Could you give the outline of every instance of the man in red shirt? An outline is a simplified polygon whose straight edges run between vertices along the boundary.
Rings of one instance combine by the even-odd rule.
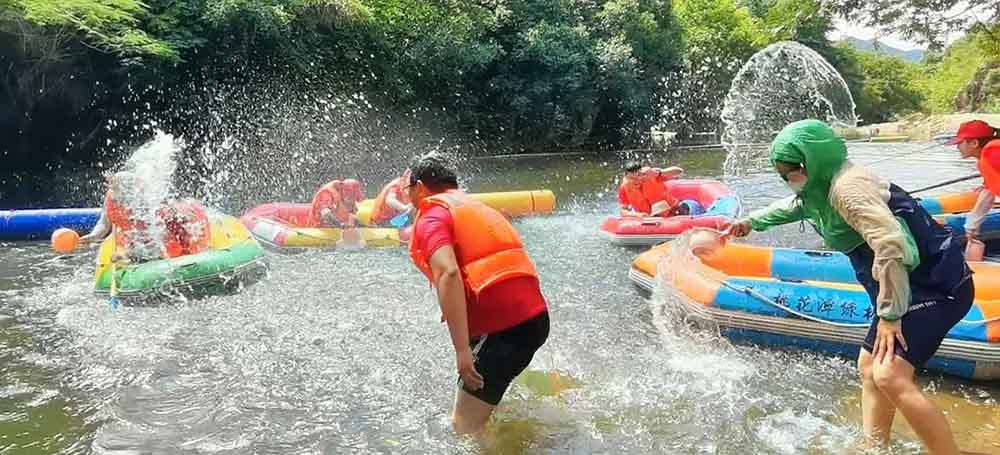
[[[626,164],[624,176],[618,190],[618,199],[621,216],[632,216],[637,217],[660,216],[665,217],[688,214],[689,207],[668,193],[665,185],[666,181],[675,178],[683,173],[683,169],[675,166],[662,169],[649,167],[633,161]]]
[[[455,431],[460,434],[474,434],[482,429],[513,379],[523,371],[546,340],[549,332],[549,319],[545,301],[540,291],[538,275],[514,228],[500,213],[457,190],[457,177],[450,164],[441,154],[430,153],[419,158],[413,164],[406,191],[418,210],[409,250],[413,262],[427,277],[436,291],[443,318],[447,324],[455,351],[459,383],[452,418]]]

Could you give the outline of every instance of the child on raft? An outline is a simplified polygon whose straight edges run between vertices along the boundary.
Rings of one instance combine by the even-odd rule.
[[[666,182],[679,176],[684,172],[682,168],[675,166],[664,168],[656,168],[633,161],[625,164],[624,175],[618,191],[618,198],[620,215],[624,217],[647,217],[651,216],[664,217],[695,214],[700,206],[694,201],[681,201],[667,191]]]
[[[126,183],[132,181],[135,186],[142,186],[140,182],[124,173],[105,176],[107,189],[99,220],[91,231],[79,239],[81,244],[100,242],[110,235],[114,234],[116,250],[112,260],[117,261],[143,262],[163,258],[173,258],[202,252],[208,248],[210,234],[207,216],[203,206],[196,202],[179,200],[163,201],[152,217],[144,217],[136,214],[143,211],[143,207],[130,207],[122,200],[129,190]],[[150,218],[163,225],[163,235],[162,242],[156,242],[151,238],[148,223]],[[134,187],[130,191],[138,191]]]
[[[364,195],[360,182],[354,179],[346,179],[342,180],[334,180],[320,187],[314,195],[311,204],[311,220],[310,225],[316,227],[351,228],[356,226],[357,203],[364,199]]]
[[[401,176],[393,179],[385,185],[374,201],[371,219],[371,224],[376,225],[387,225],[389,221],[405,213],[411,213],[414,208],[407,193],[404,189],[408,184],[410,176],[410,170],[406,169]]]

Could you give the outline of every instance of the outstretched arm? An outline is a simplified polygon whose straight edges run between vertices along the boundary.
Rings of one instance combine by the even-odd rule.
[[[964,227],[967,235],[973,238],[978,238],[979,232],[986,215],[993,207],[995,196],[988,188],[982,188],[979,193],[977,200],[972,210],[968,213]]]
[[[87,243],[100,241],[107,237],[111,233],[112,227],[107,215],[107,211],[105,207],[101,211],[100,217],[97,223],[89,233],[79,238],[81,243]]]
[[[439,248],[433,253],[429,261],[442,314],[448,326],[455,352],[458,371],[464,383],[475,391],[483,386],[483,377],[474,369],[474,359],[469,342],[469,335],[465,292],[465,288],[452,245],[447,245]]]

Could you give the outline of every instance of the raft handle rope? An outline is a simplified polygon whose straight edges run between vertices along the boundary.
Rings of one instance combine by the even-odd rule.
[[[712,276],[704,276],[707,278],[733,291],[747,295],[799,317],[810,321],[822,323],[834,326],[850,328],[867,327],[871,323],[843,323],[830,321],[797,311],[772,299],[748,286],[738,286]],[[974,321],[964,319],[957,322],[961,324],[972,325],[985,325],[989,323],[1000,321],[1000,316]],[[716,230],[715,233],[721,236],[721,240],[728,236],[728,232],[721,232]],[[699,230],[712,231],[710,228],[703,228]],[[690,250],[688,253],[697,258]]]
[[[708,277],[723,286],[737,292],[742,293],[755,298],[763,302],[781,309],[789,313],[811,321],[841,327],[852,328],[869,327],[871,323],[841,323],[827,320],[809,315],[795,310],[787,306],[777,302],[769,297],[747,286],[738,286],[712,277]],[[973,321],[963,319],[958,322],[959,324],[974,325],[985,325],[989,323],[1000,321],[1000,316],[991,318]]]

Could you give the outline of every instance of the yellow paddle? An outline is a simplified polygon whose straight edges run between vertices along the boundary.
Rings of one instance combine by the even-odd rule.
[[[109,303],[112,309],[113,310],[117,309],[119,302],[117,297],[118,289],[116,277],[116,263],[115,252],[117,245],[116,239],[112,239],[112,248],[110,258],[110,278]]]

